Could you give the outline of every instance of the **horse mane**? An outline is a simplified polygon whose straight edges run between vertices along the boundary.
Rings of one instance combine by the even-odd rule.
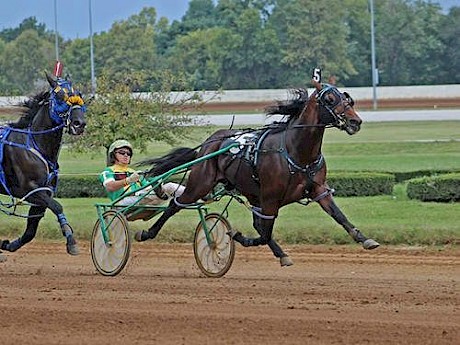
[[[283,115],[288,117],[288,123],[295,119],[299,117],[306,105],[309,99],[307,89],[302,88],[298,88],[291,91],[291,93],[296,97],[285,101],[276,101],[276,103],[265,108],[266,114],[269,115]]]
[[[21,105],[27,109],[22,111],[22,115],[18,121],[14,122],[8,123],[8,126],[15,128],[22,129],[26,128],[29,126],[41,107],[46,103],[49,97],[49,91],[44,91],[35,95],[24,101]]]

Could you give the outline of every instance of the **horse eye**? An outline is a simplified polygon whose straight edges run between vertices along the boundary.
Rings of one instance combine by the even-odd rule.
[[[335,100],[333,96],[331,95],[330,95],[326,97],[326,103],[329,105],[333,105]]]

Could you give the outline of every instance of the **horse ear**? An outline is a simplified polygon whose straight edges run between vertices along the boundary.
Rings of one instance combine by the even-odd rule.
[[[50,74],[49,76],[49,73],[45,71],[45,74],[48,82],[53,89],[57,86],[57,81],[55,80],[54,79]]]
[[[320,68],[316,68],[313,70],[312,77],[312,83],[315,88],[319,91],[322,89],[321,80],[321,70]]]

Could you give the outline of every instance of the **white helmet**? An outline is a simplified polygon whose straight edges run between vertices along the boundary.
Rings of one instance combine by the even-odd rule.
[[[123,147],[127,148],[131,151],[131,155],[133,153],[133,149],[131,143],[128,141],[123,139],[119,139],[119,140],[114,141],[110,146],[107,153],[107,165],[111,165],[115,163],[114,151]]]

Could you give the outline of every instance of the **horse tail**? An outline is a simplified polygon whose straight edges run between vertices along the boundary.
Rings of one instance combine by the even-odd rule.
[[[134,165],[139,166],[151,165],[152,167],[146,171],[146,176],[155,176],[160,175],[172,169],[196,159],[197,155],[196,149],[181,147],[182,148],[177,148],[162,157],[146,159],[139,162]]]

